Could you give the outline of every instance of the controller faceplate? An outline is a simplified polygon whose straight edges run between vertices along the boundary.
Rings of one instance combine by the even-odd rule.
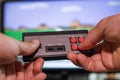
[[[30,41],[34,39],[38,39],[40,41],[40,45],[38,49],[34,52],[34,54],[26,56],[23,56],[23,61],[27,62],[28,61],[32,61],[36,59],[37,58],[41,57],[45,59],[46,60],[64,59],[66,59],[66,57],[67,53],[72,51],[73,52],[77,53],[81,53],[81,52],[88,55],[89,57],[92,52],[91,51],[91,50],[84,51],[80,50],[79,51],[78,45],[82,43],[84,40],[88,32],[87,30],[71,30],[69,31],[65,31],[49,32],[37,32],[23,33],[23,41]]]

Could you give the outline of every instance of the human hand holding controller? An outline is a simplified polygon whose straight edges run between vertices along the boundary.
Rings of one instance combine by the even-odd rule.
[[[105,18],[98,23],[94,29],[89,32],[84,42],[79,45],[80,50],[87,50],[93,48],[94,48],[94,50],[95,54],[93,55],[94,56],[88,57],[83,54],[75,54],[72,52],[71,52],[67,55],[68,59],[70,59],[75,65],[82,66],[85,70],[95,72],[104,72],[119,71],[120,69],[120,14],[116,14],[118,15],[115,15]],[[102,42],[99,41],[103,40],[102,41]],[[97,44],[98,43],[100,44]]]
[[[42,72],[42,67],[44,63],[44,60],[42,58],[35,60],[37,61],[31,62],[26,64],[25,62],[24,66],[21,62],[16,61],[17,57],[17,56],[22,55],[27,55],[31,54],[37,49],[39,45],[39,41],[35,40],[34,40],[31,42],[21,42],[9,37],[4,35],[0,33],[0,80],[44,80],[46,78],[46,74]]]

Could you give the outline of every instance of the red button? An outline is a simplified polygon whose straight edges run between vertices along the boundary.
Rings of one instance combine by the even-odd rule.
[[[79,37],[78,40],[79,44],[80,43],[84,41],[84,37]]]
[[[71,47],[72,50],[78,50],[78,48],[77,44],[72,44]]]
[[[70,37],[70,42],[72,43],[76,43],[77,41],[75,37]]]

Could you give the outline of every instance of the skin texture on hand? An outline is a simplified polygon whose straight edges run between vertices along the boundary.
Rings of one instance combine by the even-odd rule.
[[[7,64],[15,61],[16,60],[18,55],[26,55],[31,54],[37,49],[39,45],[39,41],[38,40],[34,40],[30,42],[21,42],[9,37],[4,35],[0,33],[0,47],[1,45],[0,50],[0,65],[5,64]]]
[[[17,61],[13,63],[7,64],[3,64],[5,65],[0,66],[0,80],[45,80],[46,78],[46,74],[42,72],[42,68],[44,61],[43,59],[38,59],[34,62],[23,64],[22,63]]]
[[[88,57],[83,54],[76,54],[72,52],[71,52],[67,55],[68,59],[69,59],[75,64],[79,66],[82,66],[85,70],[95,72],[107,72],[116,71],[120,71],[120,14],[116,14],[118,15],[115,15],[105,18],[98,23],[94,29],[89,32],[84,42],[79,45],[79,48],[82,50],[88,50],[92,48],[94,48],[94,50],[95,54],[93,56],[89,57]]]
[[[0,80],[45,80],[46,78],[46,74],[42,72],[42,67],[44,63],[44,60],[42,59],[41,58],[36,60],[35,62],[25,63],[16,61],[17,57],[17,56],[22,55],[27,55],[31,54],[36,51],[36,50],[39,46],[39,41],[37,40],[33,40],[30,42],[21,42],[9,37],[4,35],[0,33]]]

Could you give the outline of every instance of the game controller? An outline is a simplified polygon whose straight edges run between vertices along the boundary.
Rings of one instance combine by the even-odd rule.
[[[79,49],[78,46],[80,44],[83,42],[88,32],[87,30],[67,30],[69,31],[64,31],[48,32],[31,32],[23,33],[23,41],[28,42],[26,41],[30,41],[34,39],[38,39],[40,41],[40,45],[38,49],[32,54],[31,55],[23,56],[23,61],[25,62],[32,61],[36,59],[41,57],[45,59],[46,60],[50,60],[63,59],[67,59],[66,56],[69,52],[80,53],[82,53],[88,56],[91,56],[92,54],[92,49],[90,50],[86,50],[84,51]]]

